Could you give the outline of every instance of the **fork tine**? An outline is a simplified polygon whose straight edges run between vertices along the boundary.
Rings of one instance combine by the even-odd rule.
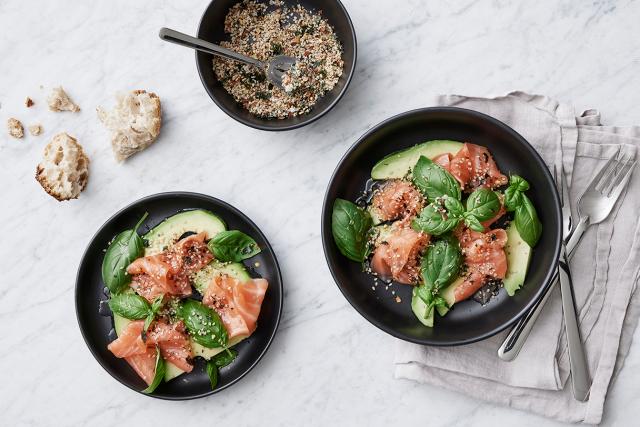
[[[629,165],[631,158],[630,158],[623,168],[624,173],[621,172],[616,178],[614,186],[610,191],[607,196],[610,198],[614,199],[614,203],[625,188],[635,168],[637,161],[634,161]]]
[[[560,182],[558,174],[556,165],[554,163],[553,168],[553,176],[556,187],[556,189],[558,192],[560,196],[561,202],[562,200],[562,187],[560,186]]]
[[[608,183],[609,179],[612,175],[612,173],[616,168],[618,162],[617,157],[618,157],[619,149],[615,155],[611,157],[594,178],[593,178],[586,191],[591,191],[593,190],[600,191],[604,185]]]
[[[627,171],[627,167],[632,163],[634,159],[633,156],[626,157],[621,158],[618,165],[614,168],[614,172],[612,176],[606,183],[606,184],[601,186],[600,190],[603,195],[607,196],[617,184]]]

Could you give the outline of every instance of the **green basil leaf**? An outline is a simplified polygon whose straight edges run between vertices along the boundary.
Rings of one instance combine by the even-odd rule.
[[[522,201],[522,192],[515,187],[509,186],[505,191],[505,196],[504,203],[506,210],[510,212],[515,211]]]
[[[486,188],[480,188],[471,193],[466,202],[467,214],[472,215],[480,222],[488,220],[494,217],[499,211],[501,206],[500,199],[494,191]]]
[[[456,179],[447,171],[425,156],[421,156],[413,169],[412,176],[413,181],[416,186],[427,198],[429,202],[434,202],[439,198],[446,195],[458,200],[462,199],[460,186]]]
[[[421,262],[421,272],[425,286],[430,289],[432,294],[437,295],[440,289],[444,288],[449,284],[457,277],[462,261],[462,256],[459,244],[454,238],[446,238],[437,241],[429,247]]]
[[[465,212],[464,219],[465,225],[471,229],[478,232],[482,232],[486,229],[484,227],[478,219],[473,215],[466,213]]]
[[[334,203],[332,215],[332,233],[337,246],[341,253],[348,258],[357,262],[363,262],[366,258],[368,251],[368,234],[372,224],[372,219],[368,212],[360,208],[352,202],[341,199],[336,199]]]
[[[222,368],[230,364],[234,361],[238,354],[238,352],[234,349],[227,349],[226,351],[218,354],[212,359],[214,363],[218,368]]]
[[[529,190],[530,186],[528,182],[523,178],[517,175],[511,175],[510,180],[509,187],[512,187],[516,189],[521,192],[523,192]]]
[[[126,230],[118,234],[109,246],[105,254],[102,265],[102,278],[105,284],[111,293],[116,294],[122,291],[130,282],[132,277],[125,271],[131,262],[143,255],[144,251],[144,243],[142,239],[136,232],[148,215],[146,212],[133,229]]]
[[[261,251],[254,239],[242,232],[237,230],[229,230],[220,232],[213,237],[208,243],[208,247],[217,259],[223,262],[240,262],[256,255]]]
[[[151,310],[154,314],[157,313],[162,306],[164,301],[164,294],[157,296],[154,300],[151,305]]]
[[[525,242],[532,248],[536,245],[542,233],[542,225],[539,219],[535,208],[529,198],[524,194],[522,194],[522,201],[516,210],[515,215],[515,223],[517,231]]]
[[[218,368],[214,361],[215,360],[209,360],[206,365],[206,371],[210,381],[211,388],[212,390],[216,388],[218,381]]]
[[[450,217],[460,217],[464,214],[465,210],[464,206],[461,201],[458,200],[446,195],[443,198],[444,206],[449,214]]]
[[[226,347],[228,342],[228,334],[219,316],[215,311],[198,301],[191,299],[187,299],[182,304],[179,310],[179,317],[183,320],[188,331],[193,340],[207,348],[215,348]]]
[[[424,232],[433,235],[441,235],[455,228],[460,221],[460,216],[449,216],[446,210],[436,204],[432,203],[423,209],[418,217],[413,219],[411,225],[414,230]]]
[[[146,332],[150,326],[153,321],[155,317],[155,313],[151,312],[146,316],[145,321],[143,326],[143,330]]]
[[[156,358],[155,371],[154,378],[151,384],[145,389],[141,392],[148,394],[152,393],[158,386],[163,380],[165,375],[166,367],[164,360],[161,355],[159,347],[156,347]]]
[[[433,302],[432,302],[434,307],[441,307],[450,308],[449,304],[447,302],[444,298],[440,296],[436,296],[433,300]]]
[[[132,320],[139,320],[153,314],[151,306],[145,298],[133,293],[124,293],[120,294],[113,294],[108,302],[109,307],[113,313],[115,313],[125,318]]]

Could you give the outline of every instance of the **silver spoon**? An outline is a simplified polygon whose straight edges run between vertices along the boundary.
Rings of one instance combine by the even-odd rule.
[[[250,57],[241,54],[217,45],[168,28],[162,27],[158,35],[162,40],[174,43],[208,53],[254,66],[264,71],[268,80],[275,85],[282,89],[283,87],[282,78],[285,72],[289,70],[296,62],[295,58],[284,55],[278,55],[271,58],[266,62]]]

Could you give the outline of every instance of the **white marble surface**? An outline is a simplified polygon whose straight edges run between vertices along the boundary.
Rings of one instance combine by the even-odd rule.
[[[333,168],[346,149],[368,128],[393,114],[430,104],[433,95],[443,93],[494,95],[517,89],[544,94],[575,104],[578,109],[597,107],[607,124],[639,124],[640,57],[637,50],[639,1],[401,1],[345,1],[359,36],[357,72],[345,97],[330,114],[308,127],[285,133],[268,133],[247,128],[226,116],[209,100],[196,74],[193,52],[159,41],[156,30],[165,25],[193,33],[207,1],[68,1],[2,0],[0,4],[0,183],[0,258],[3,272],[0,282],[0,406],[3,425],[146,425],[151,419],[155,425],[397,425],[550,425],[554,422],[445,391],[391,378],[394,339],[370,325],[349,306],[332,281],[323,257],[319,232],[322,197]],[[73,299],[75,273],[83,250],[96,229],[117,209],[142,196],[166,190],[193,190],[223,198],[248,214],[265,232],[279,256],[285,282],[285,309],[279,333],[262,363],[240,383],[215,397],[180,403],[153,400],[127,390],[102,370],[85,347],[76,324]],[[138,88],[156,91],[163,100],[164,124],[159,142],[121,166],[114,162],[106,134],[96,119],[95,106],[112,105],[114,92]],[[60,130],[76,136],[92,159],[89,188],[76,201],[60,203],[47,196],[32,177],[46,142]],[[620,377],[611,387],[604,420],[605,425],[632,425],[640,398],[636,372],[640,366],[639,333]],[[44,108],[47,89],[62,84],[83,109],[80,114],[54,114]],[[7,137],[3,124],[13,115],[27,124],[42,122],[45,135],[16,140]],[[28,111],[22,103],[28,94],[37,104]]]

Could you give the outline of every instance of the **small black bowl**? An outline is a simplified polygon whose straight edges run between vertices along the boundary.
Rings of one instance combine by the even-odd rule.
[[[551,279],[557,264],[561,241],[561,211],[559,197],[549,170],[535,150],[526,140],[507,125],[489,116],[470,110],[448,107],[436,107],[410,111],[391,118],[372,128],[353,145],[340,161],[331,179],[325,196],[322,217],[322,238],[325,256],[334,279],[341,291],[353,307],[369,321],[389,334],[407,341],[425,345],[457,345],[470,343],[490,337],[512,324],[536,302]],[[363,272],[359,264],[349,260],[340,253],[333,239],[331,228],[332,207],[336,197],[353,201],[361,195],[374,163],[391,153],[428,140],[446,139],[469,142],[484,146],[490,150],[502,172],[519,174],[529,181],[531,188],[527,193],[536,207],[543,226],[543,233],[533,253],[525,284],[512,298],[503,290],[484,307],[473,300],[458,302],[445,317],[436,316],[434,328],[424,327],[415,317],[410,308],[411,286],[394,284],[395,295],[381,285],[372,290],[373,277]],[[401,304],[395,301],[396,296],[401,297]]]
[[[342,75],[334,88],[322,97],[308,114],[284,119],[270,119],[260,118],[252,114],[237,103],[234,99],[224,88],[215,76],[212,63],[214,55],[196,51],[196,62],[201,81],[212,100],[229,116],[244,124],[261,130],[274,131],[292,130],[313,122],[325,114],[334,107],[345,93],[355,70],[357,51],[355,30],[346,9],[339,0],[285,0],[284,3],[290,6],[299,4],[310,10],[319,10],[332,26],[343,48],[344,69]],[[197,37],[207,41],[217,43],[229,39],[224,30],[224,20],[230,8],[240,0],[212,0],[201,18],[197,33]]]
[[[202,208],[210,211],[221,217],[229,229],[237,229],[253,237],[263,251],[245,263],[253,276],[267,279],[269,286],[263,302],[256,331],[248,338],[237,345],[238,356],[234,362],[221,370],[217,388],[212,390],[201,359],[197,358],[193,371],[161,385],[149,396],[169,400],[186,400],[207,396],[221,391],[240,380],[256,365],[266,352],[276,333],[282,311],[283,297],[283,288],[280,270],[274,253],[265,236],[251,220],[234,207],[218,199],[201,194],[184,192],[169,192],[152,195],[138,200],[113,215],[98,231],[92,239],[82,258],[76,280],[75,298],[77,319],[85,342],[96,359],[109,374],[132,390],[140,392],[146,385],[124,359],[117,359],[106,347],[113,338],[113,322],[110,314],[102,315],[100,310],[107,298],[101,276],[101,267],[105,249],[116,234],[133,226],[146,211],[149,215],[140,230],[142,234],[168,217],[184,210]]]

